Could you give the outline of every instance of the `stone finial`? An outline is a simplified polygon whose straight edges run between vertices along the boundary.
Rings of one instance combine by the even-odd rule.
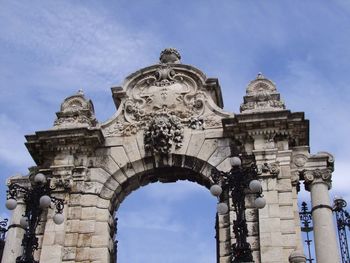
[[[95,117],[93,104],[92,104],[91,100],[86,99],[81,88],[76,94],[65,99],[61,105],[60,111],[56,113],[57,117],[54,123],[54,128],[58,129],[63,128],[90,127],[94,127],[97,125],[97,121]]]
[[[284,110],[285,106],[283,102],[280,98],[280,94],[277,91],[275,84],[270,80],[266,78],[263,74],[259,72],[255,80],[251,81],[248,86],[246,92],[246,96],[244,96],[244,102],[240,108],[241,113],[253,113],[260,112],[273,111]]]
[[[289,257],[289,262],[292,263],[306,263],[306,257],[303,252],[296,250],[292,252]]]
[[[179,52],[174,48],[167,48],[163,50],[160,55],[160,63],[166,64],[169,63],[176,63],[176,64],[180,63],[181,56]]]

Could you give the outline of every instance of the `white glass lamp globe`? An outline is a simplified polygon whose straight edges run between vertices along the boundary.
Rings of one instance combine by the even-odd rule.
[[[259,193],[261,191],[262,187],[260,181],[256,180],[252,180],[249,184],[249,189],[254,193]]]
[[[39,204],[40,208],[48,208],[51,204],[51,199],[48,195],[45,195],[41,196],[41,197],[39,201]]]
[[[228,211],[228,207],[226,203],[221,203],[217,204],[217,212],[222,215],[227,213]]]
[[[39,173],[35,175],[34,180],[35,183],[42,184],[46,183],[46,178],[44,174],[40,173]]]
[[[63,223],[64,222],[64,218],[63,214],[59,213],[58,213],[54,215],[53,220],[55,224],[59,225]]]
[[[236,157],[232,157],[230,160],[231,166],[236,167],[242,166],[241,165],[241,160],[240,158],[235,156]]]
[[[266,204],[266,200],[262,197],[259,197],[255,199],[254,204],[256,208],[260,209],[264,208]]]
[[[215,184],[210,187],[210,191],[212,195],[217,197],[220,196],[221,192],[222,194],[222,190],[221,186],[220,186],[216,184]]]
[[[20,224],[23,228],[27,228],[29,224],[28,222],[28,218],[24,216],[24,218],[23,216],[20,220]]]
[[[10,210],[14,210],[17,206],[17,200],[13,198],[11,198],[5,201],[7,202],[5,204],[6,208]]]

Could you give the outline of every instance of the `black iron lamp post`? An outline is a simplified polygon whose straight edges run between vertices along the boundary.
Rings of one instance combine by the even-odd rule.
[[[339,197],[335,197],[334,200],[333,209],[334,213],[335,213],[337,226],[339,242],[340,249],[342,260],[343,263],[349,263],[350,261],[349,249],[348,248],[347,234],[346,229],[350,230],[350,214],[344,209],[347,205],[347,203],[343,198]]]
[[[43,211],[51,206],[52,202],[56,208],[56,213],[53,218],[54,223],[59,224],[63,223],[64,219],[63,213],[64,204],[63,200],[50,195],[53,189],[51,189],[49,183],[46,179],[45,175],[39,173],[35,175],[34,180],[30,188],[24,187],[14,183],[9,185],[9,189],[7,192],[8,198],[7,196],[6,207],[10,210],[16,209],[17,203],[17,198],[22,195],[25,206],[25,212],[23,216],[20,220],[20,225],[25,231],[22,242],[23,250],[22,256],[20,256],[16,259],[16,263],[38,263],[38,261],[34,260],[34,251],[38,249],[38,239],[36,236],[36,229],[38,225]]]
[[[4,220],[0,220],[0,263],[1,261],[3,252],[5,241],[5,235],[7,231],[7,227],[8,219],[2,219]]]
[[[236,241],[232,248],[232,256],[233,254],[232,263],[245,262],[253,262],[251,246],[247,241],[248,232],[245,214],[246,207],[245,200],[246,194],[256,194],[257,197],[254,202],[255,207],[259,209],[265,207],[266,201],[262,195],[262,186],[259,180],[254,156],[243,156],[241,157],[231,157],[231,163],[232,169],[228,172],[218,172],[217,170],[213,170],[212,177],[215,184],[211,186],[210,190],[212,194],[220,199],[223,189],[227,189],[231,197],[233,205],[233,209],[236,214],[236,218],[233,222],[233,229]],[[229,209],[225,202],[219,202],[217,208],[219,214],[226,214]]]

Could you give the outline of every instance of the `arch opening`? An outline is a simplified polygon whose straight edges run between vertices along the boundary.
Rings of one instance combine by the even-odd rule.
[[[215,228],[216,220],[216,199],[212,197],[208,190],[196,183],[183,180],[175,183],[151,183],[140,189],[126,198],[116,212],[118,218],[117,249],[116,254],[119,263],[136,262],[182,262],[215,262],[216,254]]]

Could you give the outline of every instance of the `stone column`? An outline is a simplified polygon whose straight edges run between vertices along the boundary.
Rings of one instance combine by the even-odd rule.
[[[331,187],[331,181],[332,169],[314,169],[316,170],[306,171],[304,175],[306,189],[310,191],[311,195],[312,209],[312,215],[314,230],[314,236],[316,257],[317,263],[339,263],[340,261],[333,218],[332,209],[330,201],[329,192],[328,192]]]

